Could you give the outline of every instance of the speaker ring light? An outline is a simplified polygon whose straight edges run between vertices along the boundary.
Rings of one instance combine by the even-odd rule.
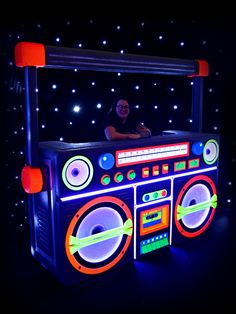
[[[95,264],[91,263],[87,263],[83,264],[77,257],[79,250],[74,254],[72,254],[71,249],[71,236],[77,233],[77,229],[76,229],[79,224],[79,220],[85,218],[90,214],[99,209],[99,206],[103,204],[111,204],[107,207],[114,207],[118,207],[122,212],[123,219],[125,218],[126,222],[124,224],[128,221],[133,221],[131,212],[126,204],[121,200],[115,197],[109,196],[103,196],[94,199],[88,202],[81,207],[74,216],[71,221],[68,227],[66,235],[65,244],[66,254],[68,259],[71,264],[76,270],[86,274],[98,274],[104,272],[108,270],[118,263],[122,258],[126,252],[130,245],[132,237],[132,232],[126,236],[125,241],[123,241],[123,246],[116,256],[112,259],[108,259],[108,263],[105,259],[103,265],[100,267],[95,266]],[[122,228],[120,227],[106,231],[109,233],[116,229]],[[116,245],[121,242],[118,235],[118,239]],[[94,226],[96,227],[100,226],[100,222]],[[95,210],[91,211],[91,207],[95,208]],[[91,237],[87,237],[88,240]],[[120,238],[124,238],[123,236]]]
[[[76,191],[81,190],[88,186],[92,179],[94,171],[93,170],[93,166],[89,159],[84,156],[78,155],[69,159],[64,165],[62,171],[62,179],[65,185],[71,190],[72,190]]]
[[[175,208],[174,216],[175,224],[180,233],[184,236],[189,238],[197,236],[205,231],[211,222],[214,215],[216,207],[216,203],[212,207],[209,199],[209,201],[206,209],[204,208],[205,213],[203,215],[200,219],[198,227],[193,225],[190,229],[184,222],[184,218],[179,216],[179,208],[184,209],[183,202],[185,196],[188,191],[195,186],[197,187],[201,187],[201,190],[204,191],[205,197],[211,197],[216,201],[217,197],[217,193],[215,185],[211,178],[204,175],[198,175],[189,180],[182,188],[180,192],[176,201]],[[203,185],[205,181],[206,185]],[[203,221],[205,217],[205,222]],[[205,191],[208,190],[208,192]]]
[[[219,146],[216,140],[210,139],[212,140],[208,140],[204,146],[203,153],[203,158],[205,162],[205,163],[210,165],[214,163],[218,158],[219,154]]]

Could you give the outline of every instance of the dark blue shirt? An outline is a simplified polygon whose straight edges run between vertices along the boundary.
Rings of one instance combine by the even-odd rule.
[[[117,132],[125,134],[130,133],[136,133],[136,128],[138,124],[138,121],[134,118],[130,118],[130,116],[129,115],[125,123],[122,123],[120,119],[117,115],[108,115],[104,122],[104,129],[109,126],[111,126],[115,128]]]

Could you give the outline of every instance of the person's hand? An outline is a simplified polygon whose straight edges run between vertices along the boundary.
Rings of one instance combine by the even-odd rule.
[[[140,122],[136,129],[137,133],[139,133],[141,138],[150,137],[152,136],[151,132],[146,126],[141,123]]]
[[[151,131],[148,129],[146,129],[140,132],[139,133],[141,138],[144,138],[151,137]]]

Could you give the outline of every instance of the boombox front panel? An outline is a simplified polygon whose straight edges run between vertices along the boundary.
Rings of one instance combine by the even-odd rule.
[[[185,132],[177,136],[161,136],[139,141],[105,142],[100,143],[74,144],[55,142],[40,143],[40,162],[44,177],[44,191],[32,196],[33,201],[30,206],[31,220],[31,235],[32,253],[42,264],[64,283],[78,282],[89,276],[103,274],[111,269],[135,259],[140,259],[152,254],[156,254],[161,248],[177,243],[178,237],[186,239],[197,236],[207,228],[213,217],[217,201],[216,197],[217,173],[219,150],[219,140],[217,135]],[[200,226],[194,226],[189,222],[194,220]],[[199,193],[203,195],[201,199],[197,197]],[[195,184],[195,177],[197,181],[201,178],[200,182]]]

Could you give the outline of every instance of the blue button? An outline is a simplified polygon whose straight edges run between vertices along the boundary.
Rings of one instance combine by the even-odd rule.
[[[192,153],[196,155],[202,155],[204,146],[202,142],[195,142],[194,144],[193,142],[192,149]]]
[[[110,153],[105,153],[100,156],[98,161],[99,165],[102,169],[107,170],[111,169],[114,165],[115,161],[114,156]]]

